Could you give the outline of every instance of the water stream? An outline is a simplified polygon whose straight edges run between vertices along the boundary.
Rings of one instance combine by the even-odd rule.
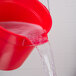
[[[44,72],[46,73],[46,76],[56,76],[55,66],[54,63],[53,54],[50,46],[49,41],[45,43],[36,47],[41,58],[43,65]]]

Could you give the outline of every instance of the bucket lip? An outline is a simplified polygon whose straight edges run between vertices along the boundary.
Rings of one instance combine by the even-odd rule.
[[[33,46],[32,42],[26,37],[12,32],[10,31],[9,31],[1,26],[0,25],[0,30],[1,30],[9,35],[12,35],[17,38],[16,40],[20,41],[17,39],[21,39],[22,40],[21,44],[23,41],[23,40],[27,40],[27,43],[29,44],[26,45],[26,42],[24,42],[25,45],[23,46],[29,46]],[[12,44],[15,44],[11,42],[9,42]],[[18,44],[17,42],[16,46]],[[6,40],[7,40],[7,39],[6,38]]]
[[[22,36],[22,35],[17,34],[7,30],[7,29],[3,28],[2,26],[0,26],[0,30],[1,30],[9,35],[13,35],[14,37],[17,37],[17,39],[16,40],[18,40],[20,38],[22,41],[21,43],[23,43],[23,40],[27,40],[27,42],[24,42],[25,45],[24,46],[33,46],[35,47],[39,45],[41,45],[45,43],[48,42],[48,39],[42,43],[34,44],[26,36]],[[14,43],[10,42],[11,44],[14,44]],[[25,44],[28,43],[27,45]],[[18,43],[16,44],[17,45]],[[19,43],[20,44],[20,43]],[[22,45],[22,44],[21,45]]]

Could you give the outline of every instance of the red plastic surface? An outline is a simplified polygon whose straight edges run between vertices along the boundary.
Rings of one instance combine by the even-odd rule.
[[[52,24],[52,20],[49,12],[46,7],[37,0],[0,0],[0,22],[10,21],[25,22],[36,24],[40,25],[45,31],[46,29],[46,33],[48,33],[51,28]],[[15,34],[12,33],[8,31],[1,27],[0,28],[0,69],[3,70],[12,70],[17,68],[22,65],[25,60],[33,49],[35,47],[33,46],[28,46],[33,44],[25,37]],[[23,41],[23,40],[25,40],[24,44]]]

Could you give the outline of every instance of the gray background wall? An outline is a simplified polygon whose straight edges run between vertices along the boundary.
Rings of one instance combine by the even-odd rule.
[[[76,33],[75,35],[76,31],[76,0],[48,0],[50,1],[50,5],[51,13],[53,20],[53,25],[52,29],[49,33],[49,38],[51,46],[52,51],[53,51],[55,63],[57,74],[57,76],[76,76]],[[9,72],[1,71],[0,72],[0,76],[47,76],[45,75],[44,75],[42,70],[41,67],[42,67],[39,55],[37,51],[36,52],[36,48],[31,54],[24,64],[18,69],[14,71]],[[45,5],[46,3],[47,5],[46,0],[42,0],[42,3],[43,1]]]
[[[76,0],[50,0],[50,4],[51,12],[53,20],[53,26],[51,32],[49,33],[50,35],[50,41],[54,55],[56,67],[57,72],[58,76],[76,76]]]

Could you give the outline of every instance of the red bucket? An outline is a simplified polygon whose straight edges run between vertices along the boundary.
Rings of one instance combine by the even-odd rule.
[[[0,0],[0,22],[16,21],[19,22],[26,22],[39,25],[44,29],[46,30],[46,34],[48,33],[51,28],[52,24],[52,20],[49,12],[46,7],[37,0]],[[34,48],[36,46],[33,46],[33,45],[28,38],[17,34],[13,33],[9,31],[8,31],[2,27],[0,25],[0,70],[11,70],[16,69],[22,65],[23,63],[27,58],[31,52]]]

